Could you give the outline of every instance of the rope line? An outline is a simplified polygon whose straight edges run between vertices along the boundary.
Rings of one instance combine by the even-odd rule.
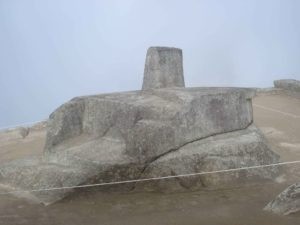
[[[270,111],[279,113],[283,115],[288,116],[295,118],[300,118],[300,116],[298,115],[293,114],[285,112],[278,110],[263,106],[257,104],[253,104],[253,106],[263,109],[268,110]]]
[[[230,169],[210,171],[195,173],[182,174],[178,175],[173,175],[158,177],[147,178],[128,180],[111,182],[107,182],[94,184],[90,184],[73,186],[57,187],[40,189],[24,190],[19,190],[7,192],[0,192],[0,195],[4,195],[17,193],[28,192],[34,192],[51,191],[69,189],[84,188],[100,186],[104,186],[120,184],[135,183],[140,182],[160,180],[170,179],[174,178],[187,177],[203,175],[211,174],[224,173],[232,172],[251,169],[265,168],[275,166],[294,164],[300,163],[300,160],[296,161],[283,162],[271,164],[253,166],[236,168]],[[300,118],[300,116],[270,108],[256,104],[253,104],[253,106],[278,113],[295,118]],[[4,129],[13,128],[13,126],[10,127],[0,127],[0,130]],[[34,124],[34,122],[32,123],[27,123],[28,125],[30,124]],[[20,124],[20,125],[17,126],[26,125],[24,124]],[[37,122],[41,122],[43,121],[39,121]]]
[[[212,174],[222,173],[233,172],[243,170],[253,169],[264,168],[275,166],[278,166],[287,165],[300,163],[300,160],[296,161],[292,161],[276,163],[270,164],[253,166],[236,168],[230,169],[202,172],[185,174],[156,177],[139,179],[127,180],[121,181],[109,182],[94,184],[90,184],[74,186],[57,187],[40,189],[24,190],[19,190],[7,192],[0,192],[0,195],[14,194],[19,193],[30,192],[34,192],[51,191],[68,189],[85,188],[91,187],[102,186],[121,184],[133,183],[158,180],[173,179],[171,178],[187,177],[194,176]]]

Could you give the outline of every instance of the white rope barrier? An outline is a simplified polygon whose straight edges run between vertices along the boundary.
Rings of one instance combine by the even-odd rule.
[[[186,177],[203,175],[212,174],[222,173],[233,172],[244,170],[254,169],[265,168],[269,167],[287,165],[296,164],[300,163],[300,160],[296,161],[281,162],[272,164],[243,167],[230,169],[220,170],[210,171],[204,172],[194,173],[175,175],[148,178],[138,179],[120,181],[91,184],[73,186],[57,187],[40,189],[26,190],[19,190],[7,192],[0,192],[0,195],[14,194],[19,193],[30,192],[34,192],[51,191],[68,189],[85,188],[91,187],[102,186],[113,185],[122,184],[133,183],[149,181],[162,180],[175,178]]]
[[[295,118],[300,118],[300,116],[298,115],[297,115],[290,113],[285,112],[278,110],[263,106],[257,104],[253,104],[253,106],[266,110],[282,114],[282,115],[289,116]]]
[[[34,192],[51,191],[68,189],[85,188],[91,187],[102,186],[122,184],[142,182],[160,180],[170,179],[174,178],[187,177],[203,175],[212,174],[223,173],[234,172],[242,170],[256,169],[277,166],[296,164],[300,163],[300,159],[299,161],[293,161],[276,163],[272,164],[252,166],[248,167],[243,167],[230,169],[211,171],[202,172],[176,175],[157,177],[138,179],[120,181],[100,183],[94,184],[90,184],[74,186],[57,187],[40,189],[26,190],[19,190],[7,192],[0,192],[0,195],[12,194],[16,193],[29,192]],[[263,106],[257,104],[253,104],[253,106],[278,113],[295,118],[300,118],[300,116],[285,112],[284,112]],[[12,127],[2,127],[0,130],[5,129],[14,128]],[[38,121],[31,123],[27,123],[27,125],[37,123],[43,121]],[[26,124],[21,124],[17,126],[14,127],[16,127],[21,126]]]

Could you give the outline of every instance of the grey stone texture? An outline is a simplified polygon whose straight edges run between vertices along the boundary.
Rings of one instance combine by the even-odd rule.
[[[177,148],[188,142],[213,135],[245,128],[253,121],[251,99],[254,93],[251,89],[227,88],[177,88],[175,89],[156,89],[145,91],[140,91],[83,97],[76,98],[58,108],[50,117],[48,121],[48,131],[46,141],[46,152],[57,152],[65,141],[74,137],[80,136],[85,134],[89,136],[98,138],[108,134],[123,140],[126,144],[126,153],[136,156],[138,152],[141,162],[147,161],[174,148]]]
[[[295,183],[287,188],[281,193],[263,209],[270,211],[277,214],[284,215],[288,215],[292,213],[296,213],[300,211],[300,183]]]
[[[150,47],[147,52],[146,60],[145,65],[143,85],[142,88],[143,90],[160,88],[181,87],[185,87],[183,72],[183,63],[182,50],[177,48],[167,47]]]
[[[142,178],[157,177],[173,175],[191,174],[217,171],[263,165],[271,164],[278,161],[279,157],[270,150],[262,134],[254,125],[251,125],[245,129],[212,136],[204,139],[187,144],[179,149],[161,157],[150,164],[143,170]],[[175,179],[159,180],[155,181],[138,183],[136,189],[152,191],[162,191],[167,192],[180,191],[184,189],[193,190],[198,190],[202,188],[221,188],[239,186],[244,183],[255,182],[266,179],[270,180],[275,177],[279,172],[277,167],[267,168],[249,169],[227,172],[181,177]]]
[[[289,91],[293,91],[300,92],[300,81],[292,79],[283,79],[281,80],[275,80],[274,83],[274,87],[277,88],[284,89]]]

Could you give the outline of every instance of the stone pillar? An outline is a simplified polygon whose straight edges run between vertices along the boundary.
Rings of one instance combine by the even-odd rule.
[[[145,64],[144,75],[142,90],[161,88],[174,87],[185,87],[184,80],[183,71],[183,67],[182,50],[177,48],[167,47],[150,47],[147,52],[146,60]]]

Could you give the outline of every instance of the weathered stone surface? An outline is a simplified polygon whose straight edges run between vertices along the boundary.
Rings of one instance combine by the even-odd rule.
[[[74,99],[58,108],[50,117],[47,122],[48,130],[44,156],[40,159],[26,159],[8,163],[0,166],[0,183],[14,190],[47,189],[53,187],[70,187],[87,184],[137,179],[143,177],[152,177],[221,169],[226,169],[277,162],[279,157],[269,150],[262,136],[252,124],[252,110],[251,99],[255,92],[251,89],[229,88],[167,88],[140,91],[80,97]],[[250,177],[256,177],[264,179],[273,177],[276,171],[271,169],[246,173],[241,172],[224,175],[210,175],[177,179],[172,186],[154,182],[151,187],[132,184],[102,187],[104,191],[116,189],[128,191],[136,189],[165,190],[188,188],[195,189],[213,185],[221,185]],[[55,202],[72,192],[72,188],[62,190],[35,192],[30,193],[29,198],[48,204]]]
[[[147,52],[146,60],[145,65],[143,85],[142,90],[161,88],[180,87],[184,87],[183,64],[182,54],[182,50],[177,48],[165,47],[150,47]]]
[[[248,166],[268,164],[278,162],[278,156],[268,149],[264,139],[255,127],[252,125],[246,129],[225,134],[221,134],[199,140],[166,154],[147,164],[141,164],[135,159],[124,154],[125,143],[108,136],[63,150],[41,159],[27,159],[15,161],[1,166],[1,184],[14,190],[32,190],[47,189],[44,191],[27,193],[27,198],[47,205],[59,200],[74,190],[70,188],[61,190],[47,191],[48,188],[71,187],[86,184],[109,182],[127,180],[193,173],[226,169],[230,169]],[[124,191],[140,190],[150,191],[169,191],[192,190],[214,187],[224,187],[241,183],[245,184],[254,179],[273,179],[277,173],[277,167],[260,169],[196,176],[157,181],[106,186],[101,189],[109,192],[113,190]]]
[[[275,88],[285,89],[286,90],[291,91],[295,91],[300,92],[300,81],[291,79],[283,79],[281,80],[275,80],[274,83]]]
[[[51,163],[39,158],[27,158],[20,160],[16,160],[1,166],[0,172],[0,176],[1,186],[7,189],[7,191],[20,191],[35,190],[32,192],[24,192],[16,193],[17,197],[18,196],[24,197],[39,203],[50,204],[61,199],[73,189],[58,190],[50,191],[46,190],[50,188],[65,187],[81,184],[80,183],[86,174],[83,173],[86,171],[79,170],[75,167],[67,167],[62,165]],[[36,190],[47,189],[44,191],[38,191]]]
[[[279,156],[269,149],[265,139],[259,130],[253,124],[246,129],[213,136],[197,141],[185,145],[179,149],[162,156],[146,166],[142,174],[142,178],[157,177],[187,174],[225,170],[262,165],[266,165],[278,162]],[[136,188],[154,191],[175,191],[187,189],[195,190],[196,189],[210,187],[227,187],[239,185],[252,181],[256,181],[264,179],[273,179],[278,173],[278,167],[270,167],[266,168],[260,168],[219,173],[183,177],[179,177],[175,179],[158,180],[149,182],[138,183]]]
[[[72,193],[74,189],[70,187],[78,186],[84,184],[88,184],[118,181],[126,179],[135,179],[140,176],[141,167],[137,162],[133,163],[131,159],[123,154],[124,144],[106,137],[95,141],[91,141],[68,148],[58,153],[45,156],[41,158],[30,158],[14,161],[0,166],[0,183],[9,191],[22,190],[20,191],[35,190],[32,192],[25,192],[25,197],[36,202],[44,203],[46,205],[53,203]],[[114,190],[127,191],[132,189],[133,184],[125,185],[120,186],[108,186],[109,191]],[[49,188],[62,188],[61,187],[68,188],[49,191]],[[107,189],[105,186],[103,190]]]
[[[65,104],[52,113],[48,122],[48,129],[45,152],[56,152],[69,146],[69,142],[72,142],[72,138],[80,136],[87,136],[91,139],[97,139],[108,134],[125,142],[127,154],[134,157],[138,157],[141,162],[145,162],[150,161],[154,158],[171,150],[176,149],[189,142],[193,141],[216,134],[233,131],[246,128],[253,121],[251,99],[254,94],[253,89],[225,88],[177,88],[175,89],[160,89],[82,97],[76,98]]]
[[[270,211],[277,214],[286,215],[293,213],[299,212],[300,210],[300,183],[296,183],[290,186],[281,193],[263,209]]]

